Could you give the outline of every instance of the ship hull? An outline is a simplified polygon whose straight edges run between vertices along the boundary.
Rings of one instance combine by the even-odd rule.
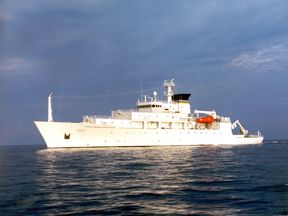
[[[229,145],[252,144],[257,144],[262,143],[264,137],[258,136],[254,136],[246,137],[242,135],[233,135],[230,129],[232,124],[228,124],[222,128],[224,129],[215,130],[179,129],[175,130],[167,129],[140,129],[130,128],[102,127],[92,124],[79,123],[61,122],[56,122],[34,121],[48,148],[57,148],[104,147],[110,147],[117,146],[121,147],[142,146],[146,146],[189,145]]]

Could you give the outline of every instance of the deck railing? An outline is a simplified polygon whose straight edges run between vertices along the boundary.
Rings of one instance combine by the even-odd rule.
[[[96,119],[107,119],[111,118],[111,116],[101,115],[96,115],[98,116],[94,115],[86,115],[84,116],[83,117],[83,122],[90,123],[96,123]]]

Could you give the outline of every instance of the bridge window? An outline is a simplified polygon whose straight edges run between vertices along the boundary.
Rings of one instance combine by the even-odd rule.
[[[162,105],[148,104],[150,105],[138,105],[137,108],[151,108],[154,107],[152,108],[158,107],[162,107]]]

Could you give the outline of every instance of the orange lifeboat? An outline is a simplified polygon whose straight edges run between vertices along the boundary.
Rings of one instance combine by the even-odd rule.
[[[215,120],[213,116],[209,115],[206,115],[208,116],[197,118],[196,121],[198,123],[204,123],[209,124],[210,122],[210,124],[214,122]]]

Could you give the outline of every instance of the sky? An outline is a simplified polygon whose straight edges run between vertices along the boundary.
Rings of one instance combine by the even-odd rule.
[[[68,0],[24,0],[0,0],[0,145],[45,144],[33,123],[34,120],[47,120],[47,96],[53,91],[53,112],[55,121],[66,121],[81,122],[83,115],[90,114],[109,115],[111,110],[133,108],[140,95],[140,83],[145,94],[151,94],[155,90],[159,91],[159,95],[163,95],[163,80],[175,78],[177,93],[192,93],[191,99],[192,109],[209,110],[216,110],[219,115],[230,116],[233,121],[238,119],[251,132],[259,130],[263,133],[266,139],[284,139],[288,137],[288,0],[180,0]]]

